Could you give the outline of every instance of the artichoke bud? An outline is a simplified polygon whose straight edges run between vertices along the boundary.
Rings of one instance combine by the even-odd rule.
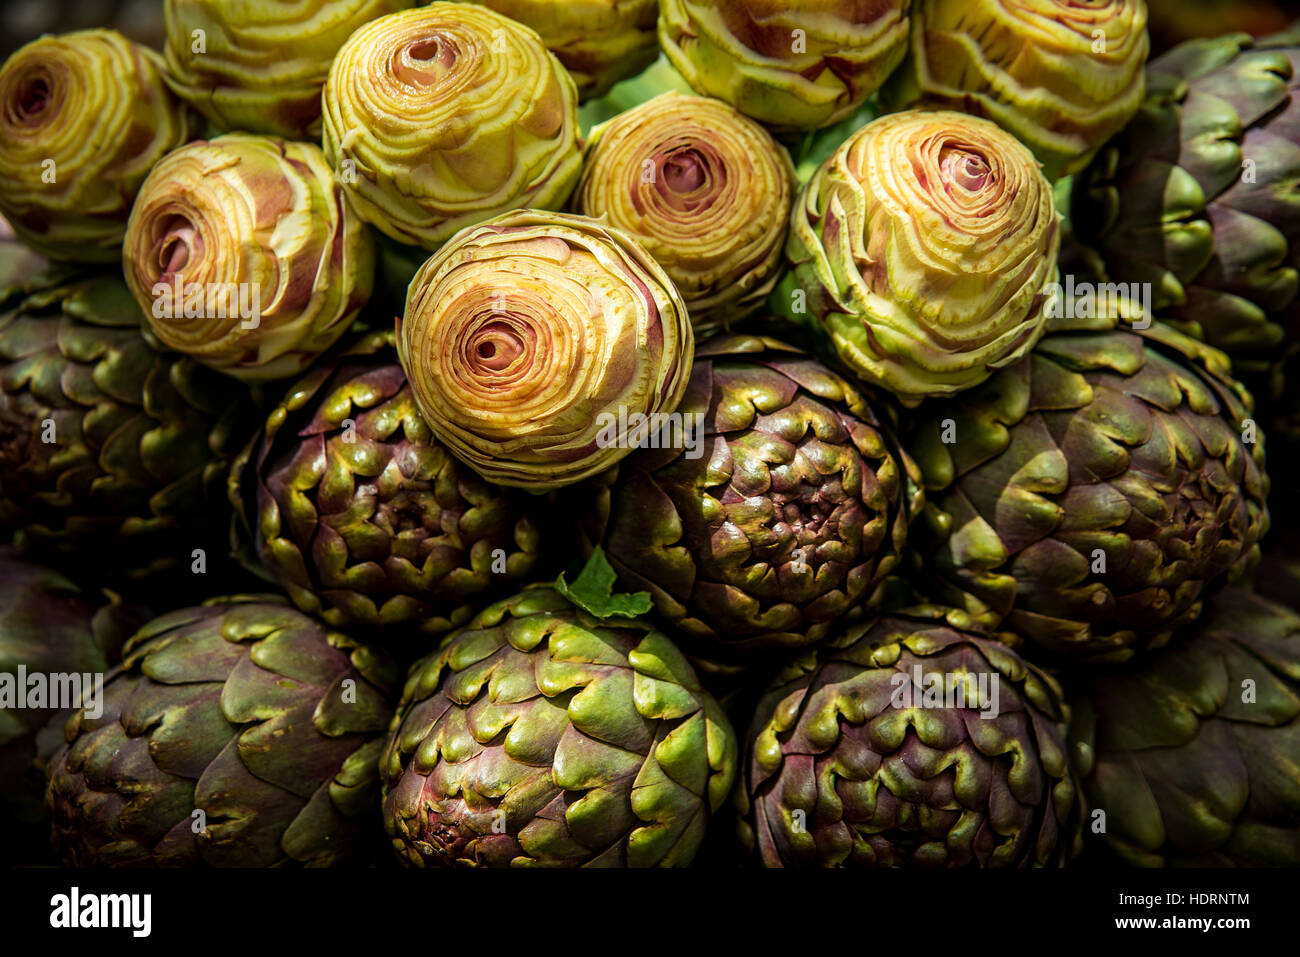
[[[313,145],[239,133],[189,144],[165,157],[149,176],[131,213],[123,255],[125,275],[152,331],[163,344],[234,376],[249,380],[276,379],[299,373],[342,335],[370,294],[374,279],[374,251],[371,237],[344,197],[320,150]]]
[[[584,170],[573,201],[574,211],[606,222],[638,238],[674,281],[686,302],[698,334],[720,322],[740,319],[760,306],[776,282],[794,185],[794,170],[786,151],[759,125],[722,102],[668,92],[622,114],[593,131],[588,142]]]
[[[670,278],[642,246],[626,234],[585,217],[521,210],[463,230],[421,268],[409,288],[405,311],[397,330],[399,351],[419,408],[435,434],[452,452],[492,482],[542,491],[571,484],[613,465],[643,439],[650,423],[663,422],[681,400],[690,371],[694,340],[686,307]]]
[[[166,89],[158,55],[111,30],[96,29],[40,38],[20,48],[0,68],[0,209],[22,241],[52,259],[110,263],[118,258],[132,201],[149,172],[162,156],[187,141],[190,126],[186,110]]]
[[[323,94],[323,146],[360,215],[394,240],[435,250],[460,229],[516,208],[559,209],[567,200],[581,170],[576,92],[572,80],[534,31],[477,4],[438,3],[381,17],[356,30],[335,58]]]

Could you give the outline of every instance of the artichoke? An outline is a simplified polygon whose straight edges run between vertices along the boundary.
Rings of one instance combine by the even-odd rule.
[[[57,36],[44,36],[18,50],[0,68],[0,209],[23,241],[46,256],[62,260],[114,262],[118,257],[132,201],[149,171],[164,154],[186,142],[189,132],[187,113],[164,86],[159,56],[112,30],[88,30]]]
[[[408,865],[516,866],[679,867],[691,863],[711,814],[724,802],[735,777],[736,741],[725,715],[666,636],[638,618],[608,619],[594,603],[578,604],[549,586],[535,586],[487,609],[437,651],[412,667],[380,768],[385,791],[384,821],[399,858]]]
[[[459,230],[517,207],[559,209],[567,200],[581,169],[576,93],[572,80],[533,30],[478,5],[439,2],[380,18],[355,31],[336,57],[323,93],[324,149],[361,217],[397,241],[435,250]]]
[[[694,341],[686,307],[668,275],[634,239],[585,217],[521,210],[465,230],[422,267],[410,285],[404,317],[397,322],[398,347],[417,405],[440,442],[490,481],[542,491],[577,482],[614,464],[633,448],[649,422],[659,422],[678,405],[687,384]]]
[[[400,626],[433,634],[462,624],[507,585],[518,586],[539,558],[538,524],[516,494],[495,486],[460,463],[435,439],[419,413],[389,334],[376,334],[335,359],[320,364],[291,389],[268,418],[264,434],[242,454],[230,473],[230,497],[249,525],[258,556],[302,611],[318,615],[331,626]]]
[[[596,98],[606,92],[615,82],[642,72],[659,54],[656,34],[657,0],[473,0],[533,29],[574,79],[580,99]]]
[[[1080,239],[1099,253],[1107,279],[1115,283],[1149,283],[1153,308],[1179,328],[1230,354],[1238,376],[1248,377],[1260,396],[1281,393],[1280,359],[1300,341],[1300,146],[1300,33],[1299,29],[1257,41],[1243,34],[1187,42],[1150,63],[1147,73],[1148,95],[1136,118],[1074,183],[1071,216]]]
[[[1124,672],[1098,675],[1074,691],[1071,743],[1091,812],[1091,829],[1127,864],[1148,867],[1300,866],[1300,617],[1290,609],[1242,589],[1224,589],[1208,602],[1205,617],[1178,645],[1156,653]]]
[[[912,111],[884,116],[854,133],[814,174],[795,203],[786,253],[792,267],[773,303],[796,319],[811,320],[817,333],[847,368],[866,382],[890,389],[906,404],[970,388],[1028,353],[1044,330],[1061,237],[1051,189],[1028,149],[990,122],[956,113]]]
[[[828,126],[852,114],[885,80],[905,56],[910,0],[890,0],[829,4],[821,0],[659,0],[659,40],[669,60],[697,92],[723,100],[750,117],[775,127],[805,129]]]
[[[666,92],[594,129],[588,141],[583,174],[573,200],[574,211],[606,222],[635,236],[664,268],[682,294],[697,333],[720,321],[737,320],[760,306],[776,282],[794,185],[794,169],[786,152],[762,127],[717,100]]]
[[[969,393],[921,412],[910,428],[912,453],[926,478],[928,522],[934,538],[913,537],[926,559],[932,597],[965,608],[982,628],[1004,627],[1028,643],[1029,650],[1066,658],[1117,661],[1167,642],[1174,629],[1197,619],[1206,590],[1243,574],[1259,557],[1258,541],[1268,528],[1263,443],[1250,414],[1250,396],[1228,376],[1227,357],[1156,322],[1145,332],[1108,328],[1114,321],[1087,321],[1046,336],[1029,356]]]
[[[343,334],[370,294],[374,279],[374,251],[369,233],[345,200],[320,150],[313,145],[237,133],[189,144],[161,161],[145,182],[130,217],[123,255],[124,273],[152,331],[164,344],[229,374],[249,380],[276,379],[298,374]]]
[[[270,597],[222,599],[155,619],[129,641],[123,666],[105,683],[98,717],[87,707],[67,721],[64,744],[51,763],[46,799],[53,821],[52,842],[67,865],[80,867],[161,866],[265,867],[294,865],[329,866],[366,859],[378,796],[376,764],[393,710],[387,697],[398,676],[385,658]]]
[[[1056,681],[1002,644],[966,631],[962,614],[922,607],[851,628],[787,666],[758,704],[738,800],[748,815],[740,833],[768,867],[1019,867],[1064,865],[1082,846],[1079,830],[1082,807],[1065,746],[1069,714]]]
[[[886,88],[886,98],[895,109],[917,103],[967,112],[990,119],[1025,143],[1042,163],[1049,180],[1081,169],[1101,145],[1125,126],[1143,100],[1143,69],[1148,53],[1146,0],[916,0],[913,9],[910,54]]]
[[[590,500],[585,518],[587,535],[600,543],[626,586],[649,591],[660,614],[672,624],[698,663],[712,671],[748,665],[758,653],[796,648],[824,639],[843,616],[873,602],[877,587],[899,562],[909,522],[921,507],[920,476],[869,399],[835,373],[792,348],[767,338],[731,336],[701,342],[684,400],[678,408],[685,440],[641,449],[582,492]]]
[[[411,7],[414,0],[309,0],[305,2],[233,3],[228,0],[166,0],[165,9],[167,85],[223,132],[232,130],[265,133],[297,140],[320,139],[321,92],[335,55],[353,30],[377,17]]]

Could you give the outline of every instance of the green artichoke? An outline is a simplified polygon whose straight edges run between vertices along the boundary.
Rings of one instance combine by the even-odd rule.
[[[573,603],[551,586],[536,586],[488,608],[441,648],[412,667],[380,768],[385,790],[384,821],[399,859],[412,866],[682,867],[691,863],[711,814],[725,801],[735,776],[736,741],[725,715],[666,636],[638,618],[603,618],[597,605]]]
[[[0,209],[23,241],[51,259],[108,262],[118,259],[132,202],[149,171],[164,154],[186,142],[190,126],[185,109],[170,94],[163,82],[160,57],[112,30],[88,30],[57,36],[44,36],[18,50],[0,68]]]
[[[1128,864],[1147,867],[1300,866],[1300,616],[1290,609],[1242,589],[1224,589],[1208,602],[1205,617],[1178,643],[1121,672],[1099,675],[1072,691],[1071,745],[1091,812],[1091,831]]]
[[[296,140],[318,140],[321,132],[321,92],[334,57],[352,32],[374,18],[413,6],[413,0],[308,0],[297,2],[232,2],[228,0],[166,0],[164,11],[166,35],[166,80],[173,91],[209,119],[220,132],[235,130],[270,134]]]
[[[240,456],[230,474],[230,499],[244,520],[257,555],[302,611],[317,615],[333,627],[374,626],[434,634],[462,624],[508,586],[518,587],[539,558],[539,527],[519,495],[493,485],[457,461],[433,436],[419,413],[389,334],[376,334],[332,360],[317,365],[269,415],[263,435]]]
[[[659,0],[659,41],[670,62],[700,94],[720,98],[743,113],[766,124],[782,128],[807,129],[828,126],[852,114],[883,83],[905,55],[910,0],[876,0],[872,2],[836,3],[814,0]]]
[[[972,113],[992,120],[1026,144],[1040,161],[1049,180],[1082,169],[1098,148],[1130,121],[1143,99],[1143,69],[1148,53],[1146,0],[916,0],[912,12],[910,53],[885,89],[886,99],[895,109],[920,104]]]
[[[910,448],[926,478],[928,522],[916,523],[933,534],[913,536],[919,554],[925,555],[929,592],[935,599],[965,608],[982,628],[1004,627],[1028,643],[1027,651],[1112,662],[1167,643],[1174,629],[1197,619],[1206,590],[1243,574],[1259,556],[1258,542],[1268,527],[1263,442],[1250,415],[1250,396],[1228,376],[1227,357],[1156,322],[1145,333],[1111,328],[1112,320],[1080,320],[1079,326],[1047,335],[1030,355],[969,393],[922,410],[909,426]]]
[[[787,666],[758,705],[738,801],[747,816],[740,835],[768,867],[1020,867],[1064,865],[1080,848],[1081,803],[1065,746],[1069,714],[1056,681],[996,641],[970,633],[962,614],[926,607],[853,627]]]
[[[68,865],[81,867],[166,866],[268,867],[293,865],[330,866],[367,859],[378,798],[377,761],[393,710],[387,697],[399,676],[382,656],[296,611],[276,598],[222,599],[155,619],[130,640],[122,667],[104,685],[99,717],[87,707],[67,721],[64,744],[51,763],[46,801],[53,820],[53,845]]]
[[[689,385],[677,412],[682,422],[681,434],[665,433],[580,491],[587,500],[586,533],[600,543],[626,586],[649,591],[658,609],[704,668],[726,670],[751,664],[756,653],[796,648],[824,639],[844,615],[873,603],[878,586],[899,563],[909,524],[921,507],[920,476],[872,402],[834,372],[788,346],[767,338],[732,336],[709,339],[699,345]]]
[[[1045,330],[1050,284],[1055,283],[1060,234],[1051,188],[1027,149],[992,123],[958,113],[910,111],[881,117],[853,134],[812,177],[795,203],[786,251],[792,270],[774,295],[774,305],[795,320],[811,321],[827,350],[862,380],[891,390],[906,404],[970,388],[1026,354]]]
[[[1300,341],[1300,64],[1300,29],[1256,41],[1244,34],[1189,41],[1151,62],[1147,72],[1148,95],[1136,118],[1074,183],[1071,217],[1080,240],[1099,252],[1108,281],[1149,284],[1153,308],[1179,328],[1230,354],[1236,372],[1264,399],[1282,392],[1281,361]]]
[[[439,441],[490,481],[540,492],[573,483],[606,469],[631,451],[646,422],[658,422],[676,406],[685,390],[694,346],[688,311],[672,281],[645,249],[628,235],[584,217],[520,210],[463,231],[422,267],[410,285],[404,317],[397,324],[398,347],[418,406]]]
[[[322,96],[324,150],[361,217],[397,241],[436,250],[457,231],[514,208],[559,209],[567,200],[581,169],[576,90],[572,80],[533,30],[476,4],[438,3],[381,17],[355,31],[335,59]]]
[[[697,332],[739,319],[760,307],[777,281],[794,185],[794,169],[786,151],[759,125],[717,100],[666,92],[594,129],[588,140],[583,173],[571,205],[575,212],[607,222],[637,238],[662,266],[682,294]]]

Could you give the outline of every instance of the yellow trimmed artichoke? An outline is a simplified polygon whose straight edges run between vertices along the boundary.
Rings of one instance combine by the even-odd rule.
[[[695,349],[688,312],[670,278],[642,246],[626,234],[584,217],[520,209],[460,233],[421,268],[410,285],[404,314],[397,327],[399,352],[419,408],[435,435],[456,455],[492,482],[542,491],[574,483],[607,468],[628,454],[646,431],[647,417],[673,412],[684,394]]]
[[[0,210],[26,245],[53,259],[112,262],[118,258],[131,204],[150,169],[166,153],[184,143],[190,133],[186,110],[166,89],[158,55],[111,30],[88,30],[56,36],[45,36],[19,49],[0,68]]]
[[[1027,148],[989,121],[953,112],[909,111],[882,117],[857,131],[817,170],[795,204],[786,250],[792,267],[774,301],[795,318],[811,320],[826,349],[864,381],[887,388],[908,405],[969,388],[1025,355],[1043,334],[1051,285],[1056,281],[1060,232],[1050,186]]]
[[[313,145],[239,133],[189,144],[165,157],[145,181],[130,217],[123,255],[125,277],[155,336],[168,346],[229,374],[248,380],[276,379],[300,373],[344,333],[372,290],[375,253],[370,235],[346,201],[319,149]]]
[[[576,91],[572,80],[534,31],[488,9],[470,4],[440,2],[380,18],[357,30],[336,56],[323,95],[323,148],[363,219],[398,241],[435,250],[459,230],[515,208],[559,209],[567,201],[581,169]]]
[[[165,53],[168,85],[222,131],[260,132],[295,139],[320,139],[321,91],[336,53],[354,30],[376,17],[411,7],[414,0],[298,0],[286,3],[251,0],[166,0],[164,11],[166,34]]]
[[[910,0],[855,0],[843,4],[815,0],[660,0],[659,39],[667,58],[697,92],[722,99],[749,116],[775,127],[803,129],[825,127],[847,117],[878,89],[905,56]]]
[[[720,101],[666,92],[594,129],[588,142],[583,175],[573,200],[574,211],[614,225],[640,240],[673,280],[685,300],[697,332],[721,320],[739,319],[762,304],[776,282],[794,186],[794,168],[785,150],[761,126]]]

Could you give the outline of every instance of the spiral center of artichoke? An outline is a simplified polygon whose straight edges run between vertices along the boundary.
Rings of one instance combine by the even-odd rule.
[[[945,147],[941,153],[940,164],[941,172],[945,180],[971,192],[977,192],[985,188],[992,174],[991,168],[984,156],[959,147]]]
[[[510,323],[506,317],[493,316],[472,337],[470,351],[474,367],[482,371],[491,372],[499,372],[510,367],[525,353],[525,345],[518,332]]]
[[[189,261],[197,238],[197,232],[190,221],[180,216],[175,216],[168,220],[162,237],[159,243],[159,265],[165,274],[173,274],[183,269]]]
[[[14,115],[19,123],[30,124],[40,120],[53,100],[49,78],[43,74],[37,73],[26,78],[18,87],[13,102]]]
[[[454,67],[457,57],[457,51],[454,45],[438,35],[417,39],[406,48],[405,64],[406,68],[398,71],[400,78],[427,85],[435,83]]]
[[[664,160],[661,167],[664,182],[671,191],[681,194],[696,192],[706,182],[706,163],[696,150],[688,148],[672,154]]]

